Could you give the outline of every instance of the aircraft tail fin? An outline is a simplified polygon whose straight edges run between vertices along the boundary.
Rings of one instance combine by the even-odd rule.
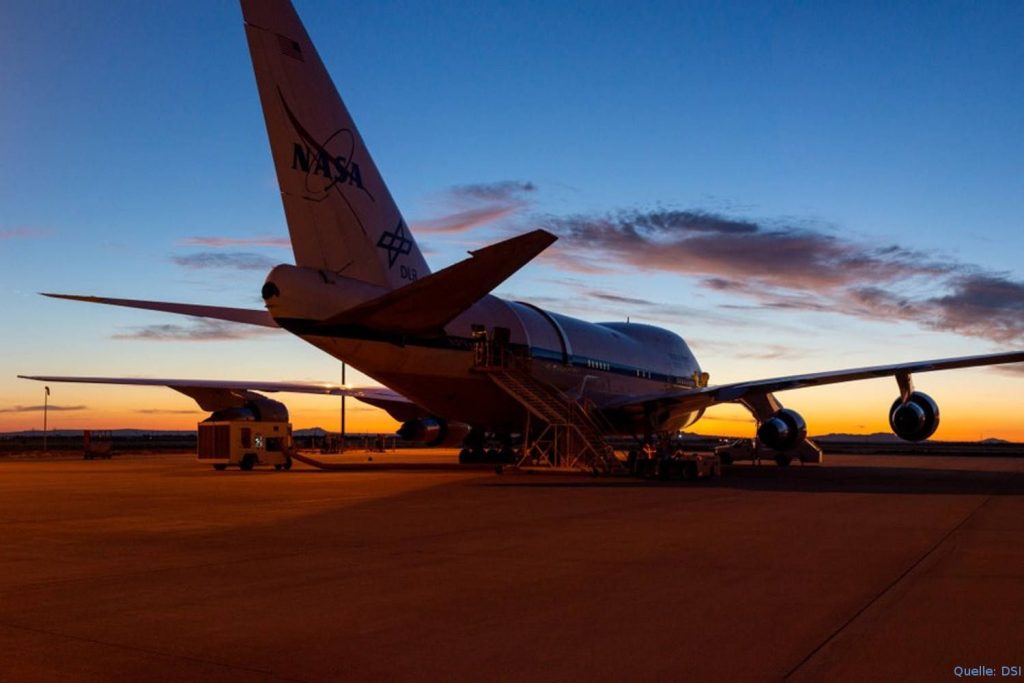
[[[471,252],[471,257],[322,322],[319,326],[357,325],[397,334],[423,334],[440,333],[445,325],[482,298],[554,242],[558,238],[543,230],[536,230]]]
[[[393,289],[430,273],[429,268],[295,10],[288,0],[241,0],[248,42],[295,258],[296,265],[333,273]]]

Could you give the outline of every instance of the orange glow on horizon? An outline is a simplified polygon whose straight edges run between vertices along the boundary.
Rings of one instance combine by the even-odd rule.
[[[49,398],[48,430],[110,429],[191,430],[208,415],[189,398],[161,387],[120,387],[62,384],[51,385],[52,394]],[[956,371],[918,376],[918,388],[931,394],[939,404],[942,418],[934,440],[967,441],[995,438],[1024,443],[1024,425],[1019,417],[1019,376],[991,371]],[[892,378],[784,392],[778,396],[782,403],[804,415],[811,436],[833,433],[859,434],[890,433],[886,412],[898,391]],[[12,387],[2,398],[4,410],[0,411],[0,432],[43,430],[42,386],[28,383]],[[340,399],[302,394],[275,394],[274,398],[287,404],[295,430],[318,427],[333,433],[340,427]],[[726,404],[709,408],[701,420],[686,430],[697,434],[742,438],[754,435],[754,420],[742,406]],[[346,431],[350,433],[393,433],[400,425],[383,411],[350,398],[346,402]]]

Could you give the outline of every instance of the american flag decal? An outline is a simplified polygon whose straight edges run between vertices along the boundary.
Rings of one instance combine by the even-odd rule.
[[[291,57],[300,61],[304,61],[301,51],[299,43],[291,39],[279,34],[277,34],[279,45],[283,54],[287,56]]]

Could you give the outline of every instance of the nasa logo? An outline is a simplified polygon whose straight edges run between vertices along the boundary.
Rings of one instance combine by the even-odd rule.
[[[332,189],[337,189],[340,193],[344,185],[357,188],[372,201],[376,201],[364,184],[359,164],[354,161],[357,145],[357,136],[351,128],[340,128],[321,142],[316,139],[299,121],[279,90],[279,95],[286,115],[299,138],[300,142],[293,142],[291,169],[305,174],[305,193],[318,201],[324,200]]]
[[[325,148],[321,147],[315,150],[306,145],[294,143],[293,150],[292,169],[321,176],[330,183],[320,191],[326,192],[337,183],[347,183],[365,191],[358,163],[347,160],[344,156],[330,157]]]

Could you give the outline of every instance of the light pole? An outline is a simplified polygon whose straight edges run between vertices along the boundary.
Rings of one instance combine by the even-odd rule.
[[[345,447],[346,423],[345,405],[346,397],[345,392],[344,394],[346,379],[346,366],[343,361],[341,364],[341,382],[342,386],[341,403],[340,430],[340,437],[339,452],[343,452]]]
[[[48,455],[47,431],[48,413],[48,398],[50,395],[50,390],[49,386],[44,386],[44,424],[43,435],[44,455]]]

